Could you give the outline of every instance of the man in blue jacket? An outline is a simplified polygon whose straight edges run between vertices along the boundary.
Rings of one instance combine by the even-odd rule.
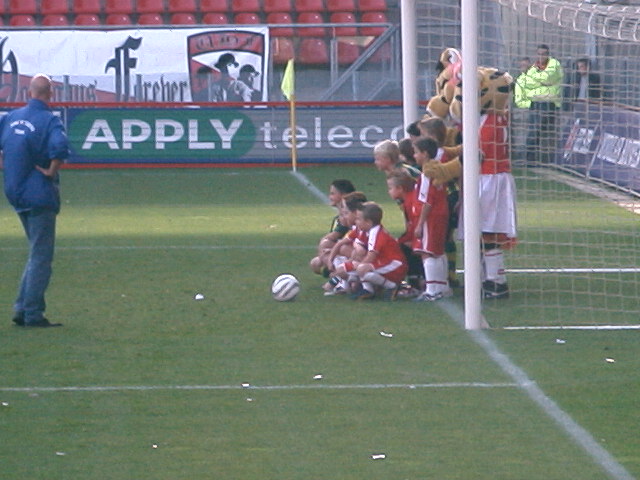
[[[54,251],[56,218],[60,208],[60,199],[58,185],[58,170],[69,154],[68,140],[61,120],[52,113],[48,105],[52,95],[52,82],[46,75],[38,74],[32,78],[29,89],[31,97],[26,106],[12,111],[0,119],[0,149],[2,153],[0,164],[4,171],[4,185],[5,195],[18,214],[24,228],[29,245],[29,254],[14,307],[15,313],[13,321],[16,325],[26,327],[45,327],[62,326],[58,323],[51,323],[44,317],[45,305],[45,292],[51,276]]]

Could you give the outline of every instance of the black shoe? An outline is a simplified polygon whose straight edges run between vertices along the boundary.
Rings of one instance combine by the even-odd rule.
[[[509,289],[506,283],[502,284],[491,281],[484,281],[482,287],[483,299],[504,299],[509,298]]]
[[[12,320],[15,325],[18,326],[24,326],[24,315],[22,314],[16,313]]]
[[[42,318],[42,319],[36,322],[32,323],[24,323],[23,326],[27,328],[41,328],[56,327],[60,327],[64,325],[61,323],[53,323],[49,322],[46,318]]]

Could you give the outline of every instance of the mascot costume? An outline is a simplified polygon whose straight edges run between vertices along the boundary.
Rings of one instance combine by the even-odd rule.
[[[512,248],[516,242],[516,192],[510,161],[508,109],[513,80],[508,73],[489,67],[479,67],[477,74],[479,86],[480,128],[479,132],[480,152],[480,209],[482,234],[483,298],[508,298],[509,292],[504,265],[504,250]],[[443,58],[461,60],[459,53],[452,55],[452,49],[445,49],[439,61],[444,67],[440,72],[436,81],[436,94],[428,103],[426,116],[438,116],[453,126],[462,126],[461,68],[443,62]],[[450,161],[443,163],[431,161],[424,165],[423,172],[437,184],[443,184],[454,180],[461,175],[461,158],[449,155]],[[461,218],[458,237],[463,238],[463,223]]]

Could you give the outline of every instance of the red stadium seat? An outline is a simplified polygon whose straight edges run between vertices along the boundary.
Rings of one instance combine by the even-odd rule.
[[[229,9],[227,2],[227,0],[201,0],[200,7],[201,12],[209,12],[228,13]]]
[[[256,13],[243,12],[235,15],[234,18],[234,24],[261,24],[262,22],[260,16]]]
[[[385,12],[388,8],[386,0],[358,0],[358,10],[362,12],[371,11],[376,11]]]
[[[319,12],[324,11],[324,7],[323,0],[296,0],[295,4],[295,8],[297,12]]]
[[[193,25],[197,24],[195,16],[191,13],[175,13],[171,15],[170,23],[174,25]]]
[[[132,0],[106,0],[105,7],[105,13],[110,14],[132,14],[134,11]]]
[[[132,25],[131,17],[127,14],[123,13],[115,13],[111,14],[108,14],[105,21],[105,25]]]
[[[74,23],[75,25],[84,26],[89,26],[100,25],[101,23],[99,18],[97,14],[91,13],[82,13],[84,14],[79,14],[75,16]]]
[[[77,15],[82,14],[99,14],[101,11],[100,0],[72,0],[72,12]]]
[[[0,15],[5,14],[7,11],[5,7],[5,3],[4,0],[0,0]],[[0,20],[2,20],[2,17],[0,17]]]
[[[292,24],[292,18],[290,14],[285,12],[274,12],[268,14],[266,20],[267,24]],[[278,37],[289,37],[294,36],[294,29],[289,27],[271,27],[270,30],[270,35]]]
[[[278,64],[279,65],[287,63],[289,59],[295,58],[295,51],[293,41],[291,38],[279,37],[271,37],[271,52],[274,64]]]
[[[68,18],[64,15],[56,14],[50,14],[44,16],[41,23],[44,26],[68,26],[69,24]]]
[[[30,15],[34,15],[38,13],[37,5],[35,0],[9,0],[9,7],[8,12],[13,15],[22,14]]]
[[[169,0],[168,5],[168,11],[171,13],[186,13],[195,14],[197,10],[196,4],[195,0]]]
[[[359,45],[354,43],[349,42],[339,41],[337,45],[337,49],[338,63],[342,65],[347,64],[351,64],[359,57],[361,53],[361,49]]]
[[[353,26],[345,27],[335,27],[335,36],[357,36],[357,27],[354,25],[358,23],[357,22],[355,14],[351,12],[336,12],[330,15],[330,23],[341,23],[354,24]]]
[[[351,12],[356,10],[355,0],[327,0],[327,10],[330,12]]]
[[[33,15],[19,14],[21,15],[13,15],[10,17],[9,26],[35,26],[36,22]]]
[[[162,25],[165,23],[163,18],[160,13],[143,13],[139,15],[137,23],[140,25]]]
[[[291,0],[264,0],[263,5],[263,11],[267,13],[280,12],[292,12],[292,4]]]
[[[137,0],[136,5],[136,12],[142,14],[148,13],[155,14],[162,14],[164,11],[164,0]]]
[[[233,13],[258,13],[261,11],[260,0],[231,0],[231,9]]]
[[[43,15],[60,14],[65,15],[69,13],[69,5],[67,0],[42,0],[41,5],[41,12]]]
[[[226,13],[220,12],[208,12],[210,13],[205,13],[202,19],[202,24],[208,24],[221,25],[230,24],[229,20]]]
[[[320,24],[324,23],[324,19],[320,13],[316,12],[303,12],[298,15],[297,24]],[[323,37],[325,34],[325,28],[320,26],[315,27],[307,27],[298,29],[298,35],[305,37]]]
[[[367,12],[362,14],[361,19],[361,23],[387,23],[388,20],[385,13],[381,12]],[[361,27],[360,31],[361,35],[368,36],[376,36],[380,35],[385,32],[386,27]]]
[[[302,64],[310,65],[325,64],[329,61],[328,49],[325,40],[321,38],[303,38],[299,44],[297,60]]]

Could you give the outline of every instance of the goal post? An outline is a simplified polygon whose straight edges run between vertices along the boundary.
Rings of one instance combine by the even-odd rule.
[[[415,86],[422,102],[432,97],[439,53],[449,47],[461,49],[463,61],[463,99],[474,95],[465,91],[468,55],[472,55],[477,64],[509,72],[515,81],[538,61],[540,71],[546,69],[538,47],[547,45],[549,57],[558,61],[558,96],[552,100],[552,122],[545,124],[538,123],[549,113],[511,102],[509,111],[512,171],[516,184],[518,229],[516,247],[505,252],[505,269],[511,296],[505,300],[483,300],[481,310],[493,326],[518,326],[635,325],[640,311],[640,84],[640,5],[622,5],[609,1],[578,2],[570,0],[464,0],[460,3],[443,0],[416,0],[416,27],[418,66]],[[477,34],[464,20],[471,7],[477,8]],[[465,143],[477,129],[469,127],[465,116],[464,131]],[[477,197],[475,192],[465,192],[465,202]],[[468,101],[462,113],[471,115]],[[465,256],[478,256],[465,250]]]

